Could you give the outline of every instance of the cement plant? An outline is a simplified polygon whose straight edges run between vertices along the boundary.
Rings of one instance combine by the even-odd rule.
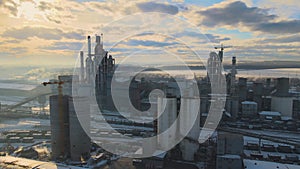
[[[104,49],[103,40],[104,34],[92,36],[87,36],[87,52],[79,51],[79,65],[73,73],[59,75],[54,79],[46,79],[35,86],[28,85],[29,90],[25,90],[23,96],[11,103],[9,99],[1,101],[0,122],[0,168],[76,168],[169,169],[254,169],[287,168],[300,169],[300,82],[299,78],[279,77],[246,77],[239,74],[239,56],[231,56],[229,68],[224,70],[222,65],[225,60],[226,48],[230,47],[221,45],[211,49],[206,62],[205,74],[194,74],[192,79],[180,74],[175,77],[170,76],[167,72],[156,69],[147,69],[138,73],[128,81],[133,68],[128,67],[128,71],[117,71],[118,65],[117,59]],[[213,105],[217,101],[225,105],[219,109],[220,120],[210,122]],[[211,130],[215,124],[217,128],[203,141],[199,141],[201,131]],[[156,138],[145,144],[143,138]],[[179,112],[184,114],[184,118],[176,120],[179,116]],[[175,128],[170,132],[165,133],[171,126]],[[224,88],[224,93],[215,89]],[[197,112],[195,116],[191,115],[192,110]],[[116,93],[119,101],[113,97]],[[136,153],[128,153],[129,149]],[[171,149],[167,148],[174,143]],[[114,78],[117,73],[119,78]]]

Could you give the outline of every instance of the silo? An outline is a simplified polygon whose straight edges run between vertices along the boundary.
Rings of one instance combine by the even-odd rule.
[[[71,160],[76,161],[80,161],[81,157],[85,158],[89,157],[91,145],[91,141],[89,137],[87,132],[89,132],[90,126],[90,105],[87,97],[69,97],[69,119],[70,125],[69,123],[70,137],[70,152]]]
[[[277,90],[275,95],[280,97],[284,97],[289,96],[289,78],[278,78],[277,81],[276,88]]]
[[[200,131],[200,114],[199,109],[200,99],[196,97],[192,98],[193,97],[187,98],[188,97],[185,97],[181,98],[181,105],[180,110],[181,108],[180,120],[180,128],[179,126],[180,134],[182,135],[187,135],[187,136],[196,140],[198,140],[199,135]],[[189,131],[189,126],[192,124],[194,124],[192,128]],[[197,115],[193,114],[197,112]],[[187,132],[189,132],[188,136],[187,134]]]
[[[160,134],[160,135],[158,137],[158,141],[159,147],[163,150],[169,146],[170,142],[175,141],[174,139],[176,135],[176,130],[173,131],[165,134],[161,134],[159,133],[162,133],[170,128],[170,127],[176,119],[177,117],[177,99],[175,98],[166,98],[158,97],[158,116],[161,116],[159,117],[158,118],[158,134]]]
[[[262,97],[264,90],[264,88],[263,83],[255,82],[253,85],[253,101],[257,103],[257,110],[260,111],[262,110],[262,104],[263,100]]]
[[[64,96],[52,95],[54,96],[50,96],[50,115],[51,135],[52,156],[53,161],[61,156],[65,156],[69,154],[69,134],[68,123],[69,119],[68,114],[68,96]]]
[[[239,102],[246,101],[247,99],[247,78],[239,78],[238,87],[239,85]]]

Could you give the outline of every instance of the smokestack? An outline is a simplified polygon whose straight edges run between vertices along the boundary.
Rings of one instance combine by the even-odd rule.
[[[236,69],[236,58],[234,55],[232,58],[232,63],[231,78],[231,87],[233,87],[235,83],[236,77],[236,72],[237,74]]]
[[[91,58],[91,37],[90,36],[86,37],[88,38],[88,57]]]
[[[82,83],[84,80],[84,52],[82,51],[80,51],[80,79]]]

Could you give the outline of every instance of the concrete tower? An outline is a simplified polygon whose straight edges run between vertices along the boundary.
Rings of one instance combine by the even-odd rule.
[[[166,98],[158,97],[158,117],[158,125],[157,127],[158,133],[161,133],[165,131],[170,128],[170,127],[176,119],[177,117],[177,100],[174,96],[174,98]],[[176,129],[173,133],[171,132],[170,132],[167,134],[162,135],[158,136],[158,145],[162,150],[167,149],[167,148],[170,143],[170,142],[175,141],[176,135]]]
[[[91,141],[87,133],[88,131],[89,133],[90,123],[90,107],[89,102],[87,97],[69,97],[68,100],[69,126],[70,154],[71,160],[76,161],[80,161],[82,156],[84,159],[89,157],[91,145]],[[74,104],[76,104],[76,110],[74,105]]]
[[[69,123],[68,104],[68,96],[52,95],[54,96],[50,96],[49,101],[50,99],[50,115],[51,135],[51,144],[52,154],[51,156],[53,160],[55,160],[59,158],[63,158],[68,157],[70,153],[69,148],[69,132],[68,127]]]
[[[84,78],[85,75],[83,74],[85,73],[84,68],[84,52],[82,51],[80,51],[80,81],[83,83],[85,79]]]
[[[55,160],[59,158],[67,158],[71,157],[71,160],[76,161],[80,161],[81,157],[88,157],[90,148],[90,140],[83,128],[89,129],[90,119],[90,114],[89,103],[87,97],[82,97],[74,96],[72,91],[75,85],[72,86],[72,79],[78,80],[78,76],[68,75],[70,76],[65,75],[63,76],[59,76],[59,81],[64,83],[60,86],[60,90],[57,95],[50,96],[50,115],[51,133],[52,159]],[[76,104],[76,110],[74,105]]]
[[[235,87],[236,79],[236,73],[237,75],[236,66],[236,58],[234,55],[232,58],[232,62],[231,77],[231,88],[234,87]]]
[[[88,56],[86,60],[86,79],[87,83],[91,84],[92,83],[93,73],[92,75],[93,71],[93,63],[91,51],[91,37],[89,36],[87,37],[88,43]]]

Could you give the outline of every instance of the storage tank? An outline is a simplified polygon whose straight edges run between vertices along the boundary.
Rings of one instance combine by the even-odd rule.
[[[80,161],[82,156],[84,159],[89,157],[91,145],[91,141],[89,136],[90,122],[90,107],[89,102],[87,97],[69,97],[69,116],[70,144],[70,155],[72,160],[75,161]],[[76,106],[73,105],[76,104]]]
[[[158,97],[158,134],[163,132],[170,128],[170,127],[176,119],[177,117],[177,99],[175,98],[168,98]],[[171,138],[175,138],[176,130],[172,131],[174,132],[170,132],[167,134],[161,135],[163,134],[158,135],[158,144],[159,146],[162,150],[167,148],[169,143],[175,140]]]
[[[279,78],[277,79],[276,90],[277,90],[275,94],[276,96],[283,97],[289,96],[289,78]]]
[[[69,122],[68,111],[68,96],[64,96],[52,95],[54,96],[50,96],[50,114],[51,136],[52,157],[53,161],[61,156],[64,156],[69,154],[69,133],[68,126]],[[58,103],[60,102],[61,104]]]
[[[180,134],[183,135],[187,135],[187,136],[192,138],[196,140],[198,140],[200,131],[200,118],[199,105],[200,99],[198,98],[189,98],[183,97],[185,98],[181,98],[181,103],[180,112],[183,114],[180,114],[180,128],[179,126]],[[192,124],[194,124],[192,128],[190,130],[189,127]],[[197,115],[193,114],[197,112],[198,112]],[[189,132],[188,136],[187,133],[187,132]]]

